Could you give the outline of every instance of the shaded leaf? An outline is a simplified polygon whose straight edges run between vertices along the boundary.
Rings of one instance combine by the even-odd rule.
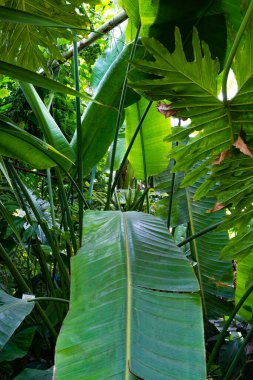
[[[34,306],[34,303],[28,302],[26,300],[22,300],[11,296],[4,292],[5,291],[0,290],[0,318],[1,322],[0,327],[0,349],[2,349],[11,337],[14,332],[19,326],[24,319],[32,310]]]

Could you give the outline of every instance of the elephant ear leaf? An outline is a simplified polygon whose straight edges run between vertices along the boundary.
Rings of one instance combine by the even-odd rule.
[[[56,367],[55,380],[66,378],[70,379],[95,380],[104,378],[113,379],[180,379],[184,378],[198,380],[205,379],[205,362],[201,303],[198,283],[190,263],[175,243],[161,220],[151,215],[135,212],[122,213],[115,211],[102,212],[90,211],[85,214],[83,246],[72,260],[71,308],[65,320],[57,342],[56,353]]]

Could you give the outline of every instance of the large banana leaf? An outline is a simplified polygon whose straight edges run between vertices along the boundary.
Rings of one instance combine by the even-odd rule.
[[[32,310],[34,306],[34,302],[27,302],[26,300],[22,300],[11,296],[4,292],[5,291],[0,290],[0,321],[1,319],[0,328],[0,348],[1,350],[11,337],[14,332],[19,326],[24,319]]]
[[[0,118],[0,155],[13,158],[29,164],[35,168],[42,169],[59,165],[62,167],[67,167],[71,164],[70,160],[51,146],[15,125],[10,119],[1,115]]]
[[[167,157],[171,147],[172,146],[163,140],[166,138],[171,131],[170,119],[161,118],[154,105],[152,105],[137,137],[128,157],[133,167],[135,176],[137,179],[141,179],[145,178],[145,166],[146,170],[147,176],[155,175],[165,170],[168,163],[168,159]],[[126,125],[126,140],[128,146],[130,142],[142,115],[147,107],[148,102],[145,98],[141,98],[138,102],[125,109],[126,119],[125,117]]]
[[[21,87],[38,121],[47,142],[62,154],[69,158],[69,160],[74,161],[75,159],[75,155],[69,143],[62,132],[47,108],[39,96],[34,87],[30,84],[22,82]],[[65,169],[69,169],[66,166]],[[71,167],[71,161],[70,164]]]
[[[205,380],[205,364],[201,305],[198,284],[190,264],[173,240],[162,221],[151,215],[134,212],[99,212],[89,211],[84,218],[84,231],[83,246],[72,260],[71,308],[64,322],[63,327],[57,342],[55,380],[66,378],[76,380],[129,379],[162,380],[169,379]]]
[[[235,301],[238,303],[246,291],[252,284],[253,261],[253,251],[244,259],[239,262],[237,266],[236,285],[236,297]],[[247,298],[247,299],[239,311],[239,313],[243,318],[252,323],[253,319],[253,293]]]

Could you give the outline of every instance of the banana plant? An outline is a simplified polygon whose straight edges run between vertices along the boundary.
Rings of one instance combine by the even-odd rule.
[[[113,379],[156,379],[183,378],[200,380],[205,378],[205,364],[201,301],[199,293],[199,285],[189,262],[168,233],[165,225],[159,218],[143,213],[110,211],[106,212],[88,211],[84,217],[83,246],[72,260],[71,306],[58,339],[56,350],[55,380],[65,377],[72,379],[101,379],[105,377]]]

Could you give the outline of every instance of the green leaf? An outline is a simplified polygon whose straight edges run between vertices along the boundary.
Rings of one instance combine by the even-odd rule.
[[[246,291],[252,284],[252,279],[253,257],[253,252],[252,249],[245,259],[239,261],[237,265],[236,284],[236,296],[235,300],[237,304],[238,303]],[[253,317],[252,303],[253,301],[253,292],[244,303],[240,310],[239,309],[239,314],[246,320],[252,323]]]
[[[82,142],[78,142],[82,146],[83,150],[84,176],[85,175],[89,174],[91,170],[107,152],[109,147],[113,140],[114,136],[117,117],[117,108],[119,104],[122,89],[132,45],[130,44],[120,53],[118,57],[108,69],[100,84],[94,97],[95,101],[102,102],[111,107],[104,107],[94,102],[89,104],[88,105],[82,119],[82,126],[83,130],[82,134],[83,138]],[[138,97],[130,88],[126,97],[126,106],[135,102]],[[77,133],[75,133],[71,142],[71,146],[75,152],[77,151]]]
[[[145,177],[144,162],[145,162],[147,172],[147,176],[159,174],[166,169],[168,162],[168,156],[171,146],[171,145],[164,141],[165,137],[170,133],[171,128],[170,119],[161,118],[154,105],[153,104],[147,116],[142,125],[141,129],[129,154],[128,158],[134,170],[135,178],[142,179]],[[139,122],[142,115],[148,105],[148,101],[142,97],[141,100],[134,104],[126,108],[125,112],[126,116],[126,141],[128,146]]]
[[[27,354],[33,339],[35,333],[36,327],[30,327],[20,331],[11,338],[6,344],[0,353],[0,362],[8,361],[12,361],[16,359],[24,357]]]
[[[89,380],[106,378],[115,379],[128,379],[137,377],[145,379],[182,379],[203,380],[205,376],[205,366],[201,306],[197,282],[190,264],[172,239],[162,221],[150,215],[136,212],[91,212],[85,213],[83,246],[72,260],[72,282],[70,311],[65,320],[57,343],[56,354],[56,380],[63,378]],[[136,376],[131,377],[130,372]]]
[[[14,378],[14,380],[35,380],[33,379],[40,380],[52,380],[53,372],[53,367],[50,368],[46,370],[31,369],[27,368],[20,373],[19,375]]]
[[[45,17],[41,16],[31,13],[16,9],[14,9],[3,6],[0,5],[0,20],[5,21],[3,22],[19,23],[23,24],[36,25],[42,27],[46,27],[69,28],[73,28],[77,29],[73,25],[62,22],[53,18]]]
[[[11,63],[15,62],[19,66],[35,71],[42,67],[48,72],[47,62],[48,58],[51,60],[58,59],[63,60],[61,52],[57,46],[59,38],[65,38],[70,41],[73,40],[73,33],[67,28],[72,27],[81,28],[88,23],[88,18],[84,14],[80,16],[80,9],[77,13],[77,9],[81,5],[81,1],[77,0],[69,2],[65,0],[60,2],[52,0],[47,0],[46,5],[38,0],[10,0],[7,2],[8,8],[1,7],[2,16],[0,40],[1,38],[0,50],[1,56],[4,57],[5,61]],[[47,50],[47,57],[43,54]],[[6,20],[3,16],[7,16]],[[16,20],[16,24],[12,23]]]
[[[74,96],[78,96],[89,101],[91,100],[91,96],[85,93],[80,93],[66,86],[51,79],[45,77],[32,71],[23,68],[0,60],[0,74],[3,74],[21,81],[21,82],[25,82],[33,84],[39,87],[45,88],[50,90],[67,94]]]
[[[4,156],[13,158],[29,164],[34,167],[41,169],[52,167],[58,165],[62,167],[69,166],[70,160],[52,147],[41,140],[33,136],[17,126],[9,119],[1,115],[0,118],[0,154]]]
[[[229,240],[227,231],[225,232],[214,230],[200,236],[191,243],[191,257],[197,263],[196,272],[200,284],[204,310],[206,314],[209,318],[217,318],[223,315],[225,310],[228,308],[225,301],[233,298],[233,276],[231,262],[220,259],[221,250],[227,245]],[[193,198],[197,186],[186,189],[187,195],[191,234],[196,234],[208,227],[219,222],[224,215],[224,211],[206,214],[211,208],[214,202],[213,198],[204,198],[196,202]],[[219,307],[216,306],[219,302]],[[224,305],[222,306],[222,299]]]
[[[62,154],[66,156],[69,160],[74,161],[75,159],[75,155],[69,143],[61,131],[59,127],[45,105],[32,85],[27,83],[21,83],[21,87],[37,119],[45,137],[47,142]],[[69,163],[69,167],[72,165]],[[67,169],[69,168],[65,167]]]
[[[34,306],[34,303],[28,302],[25,300],[18,299],[11,296],[4,292],[5,291],[0,290],[0,317],[1,321],[0,328],[0,349],[2,349],[11,337],[16,329],[17,329],[26,316],[31,312]]]

